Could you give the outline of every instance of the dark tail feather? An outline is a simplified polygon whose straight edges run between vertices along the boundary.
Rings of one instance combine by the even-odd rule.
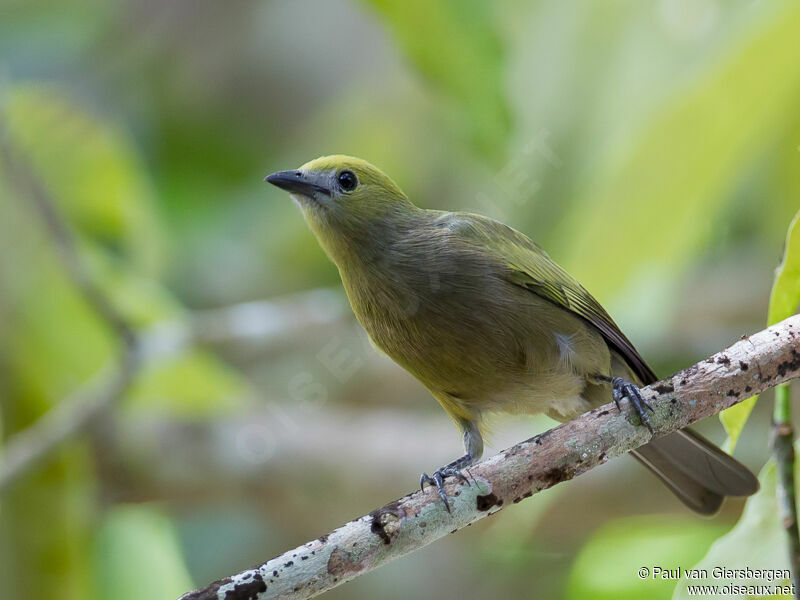
[[[701,514],[710,515],[717,512],[725,496],[749,496],[759,489],[758,480],[747,468],[700,435],[685,429],[654,440],[630,453],[656,475],[687,507]]]

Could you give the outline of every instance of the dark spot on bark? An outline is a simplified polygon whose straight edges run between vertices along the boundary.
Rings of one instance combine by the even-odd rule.
[[[421,521],[419,524],[420,527],[423,528],[427,526],[427,522],[425,521]]]
[[[671,393],[674,391],[674,387],[668,383],[664,383],[654,387],[654,390],[660,394]]]
[[[739,366],[742,372],[743,371],[747,371],[749,367],[749,365],[743,361],[739,361]]]
[[[794,371],[800,368],[800,355],[794,348],[791,351],[792,356],[792,360],[783,362],[779,364],[777,369],[778,373],[781,377],[785,376],[787,372]]]
[[[306,556],[301,556],[301,560],[306,560],[310,557]]]
[[[680,384],[680,385],[684,385],[684,387],[687,383],[687,379],[681,379]]]
[[[528,492],[518,497],[513,500],[513,503],[517,503],[521,501],[526,498],[530,497],[534,494],[533,493],[532,491],[528,491]]]
[[[534,477],[532,475],[528,475],[528,481],[533,481]]]
[[[368,514],[371,518],[371,531],[375,534],[379,536],[386,545],[390,544],[391,540],[390,536],[385,529],[386,523],[385,521],[387,516],[399,518],[398,501],[394,501]]]
[[[290,567],[295,563],[292,561],[288,561],[288,562],[284,564],[284,567]]]
[[[609,412],[608,410],[604,410],[601,412],[599,412],[597,416],[600,417],[605,416],[609,414]]]
[[[736,397],[738,398],[740,394],[732,389],[729,389],[726,395],[729,397]]]
[[[347,576],[352,574],[361,572],[363,569],[362,561],[354,560],[353,555],[339,547],[335,547],[331,553],[327,565],[327,572],[336,577],[343,576]]]
[[[293,588],[294,593],[295,592],[300,591],[301,588],[302,590],[302,586],[300,585],[298,585]]]
[[[491,493],[490,494],[477,496],[476,502],[476,506],[477,510],[482,511],[487,511],[495,505],[500,506],[502,505],[502,500],[499,500],[495,494]]]
[[[244,582],[235,585],[233,589],[228,591],[225,596],[225,600],[257,600],[258,594],[265,592],[267,590],[267,586],[260,573],[255,572],[251,580]]]
[[[204,589],[191,592],[183,597],[186,600],[202,600],[206,598],[219,596],[218,595],[219,588],[230,583],[232,578],[228,577],[217,581],[211,584]]]
[[[570,472],[567,468],[557,467],[553,467],[545,472],[542,480],[552,486],[563,481],[570,479]]]
[[[752,389],[752,387],[748,385],[749,386],[746,386],[744,391],[747,393],[749,393]]]
[[[677,399],[676,398],[672,398],[670,401],[671,404],[675,404],[677,403]]]
[[[275,577],[279,577],[279,574],[277,570],[274,570],[273,572],[273,576]]]
[[[534,444],[536,445],[540,445],[542,444],[541,440],[539,436],[538,436],[534,438]]]
[[[325,534],[317,538],[319,542],[323,544],[327,542],[328,538],[328,536],[329,535]]]
[[[727,356],[723,354],[717,359],[717,363],[720,364],[729,365],[731,361],[730,360]]]

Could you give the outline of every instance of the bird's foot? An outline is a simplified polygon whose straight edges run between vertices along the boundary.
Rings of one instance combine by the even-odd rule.
[[[433,476],[423,473],[420,478],[420,487],[423,491],[426,484],[435,485],[439,496],[449,513],[452,511],[444,488],[444,479],[449,476],[453,476],[465,483],[469,483],[468,478],[464,475],[463,470],[474,462],[473,458],[471,454],[466,454],[460,458],[434,471]]]
[[[642,395],[640,389],[634,384],[624,378],[616,377],[610,378],[612,389],[612,397],[617,407],[621,412],[620,402],[622,398],[627,397],[645,426],[646,426],[652,434],[653,430],[646,410],[655,411]]]

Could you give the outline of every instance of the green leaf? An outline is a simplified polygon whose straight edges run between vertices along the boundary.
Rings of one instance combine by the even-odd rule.
[[[80,255],[100,287],[137,327],[163,320],[181,320],[185,310],[148,271],[158,262],[160,229],[156,213],[151,210],[148,179],[134,148],[122,133],[68,102],[57,88],[31,85],[10,91],[3,107],[12,145],[19,158],[30,162],[34,176],[45,184],[71,228],[77,230]],[[3,419],[3,439],[29,426],[103,367],[114,363],[117,347],[109,328],[98,319],[67,275],[57,249],[28,198],[9,183],[5,165],[0,161],[0,364],[0,409]],[[0,578],[3,598],[46,598],[55,595],[66,600],[90,598],[93,538],[97,497],[95,487],[96,465],[87,445],[75,440],[17,482],[3,498],[0,538]],[[194,351],[144,371],[136,392],[128,398],[127,408],[207,414],[227,408],[243,393],[236,374],[206,352]],[[178,596],[191,587],[185,579],[178,585],[164,584]],[[152,550],[168,564],[169,550]],[[122,592],[99,595],[103,598],[125,597]],[[193,385],[180,386],[181,377],[190,378]],[[124,552],[138,553],[139,547],[133,545]]]
[[[207,418],[224,414],[230,414],[242,408],[246,398],[252,395],[237,373],[206,352],[191,349],[167,360],[160,360],[144,371],[132,390],[125,404],[125,414],[139,414],[143,412],[190,419]]]
[[[708,573],[708,578],[690,582],[683,580],[679,582],[674,591],[673,600],[683,600],[690,597],[687,588],[688,583],[701,585],[705,584],[723,586],[727,583],[746,585],[785,584],[786,580],[768,581],[761,579],[737,579],[733,580],[713,578],[713,569],[717,567],[739,569],[747,567],[751,569],[789,569],[783,533],[778,517],[778,506],[776,496],[777,477],[774,462],[770,461],[765,465],[759,476],[761,487],[758,493],[748,499],[741,518],[731,531],[715,541],[707,553],[694,568],[705,569]],[[724,595],[730,600],[743,599],[744,595]]]
[[[781,321],[794,314],[800,301],[800,225],[800,210],[790,223],[786,238],[783,258],[776,272],[770,298],[767,324],[771,325]],[[726,443],[726,450],[732,451],[741,433],[758,398],[756,395],[720,413],[720,419],[728,435]]]
[[[471,133],[473,143],[484,156],[497,159],[510,129],[510,118],[506,99],[503,73],[504,55],[501,38],[492,11],[491,4],[478,0],[448,0],[433,2],[422,0],[369,0],[398,39],[400,44],[418,69],[456,103],[462,128]]]
[[[781,135],[787,121],[793,121],[800,95],[800,46],[797,42],[797,32],[800,27],[800,3],[763,4],[763,10],[749,21],[743,32],[732,39],[662,108],[638,129],[641,133],[597,159],[596,176],[590,177],[576,207],[553,238],[562,241],[562,263],[599,299],[615,297],[638,299],[654,279],[661,280],[679,271],[712,233],[719,214],[743,170]]]
[[[774,324],[794,314],[800,302],[800,225],[800,210],[791,222],[787,233],[783,259],[777,270],[770,298],[768,316],[768,324]]]
[[[98,536],[95,555],[95,570],[97,582],[96,597],[120,600],[174,600],[194,587],[184,562],[176,533],[170,520],[157,509],[151,505],[131,506],[114,506],[106,517]]]
[[[4,96],[4,110],[11,142],[20,159],[26,161],[74,226],[84,235],[122,254],[140,269],[150,273],[159,265],[164,245],[164,239],[155,211],[153,186],[131,140],[119,127],[84,110],[56,86],[41,84],[13,86]]]
[[[649,515],[618,519],[605,524],[594,534],[581,550],[572,566],[567,583],[566,600],[583,600],[587,598],[594,600],[639,600],[643,598],[668,598],[675,582],[653,576],[653,566],[672,569],[694,563],[701,556],[703,551],[722,531],[721,526],[688,518],[669,518]],[[639,577],[639,570],[643,567],[651,570],[645,578]]]
[[[719,416],[721,422],[728,436],[722,447],[727,453],[732,453],[734,449],[759,396],[755,395],[721,412]]]

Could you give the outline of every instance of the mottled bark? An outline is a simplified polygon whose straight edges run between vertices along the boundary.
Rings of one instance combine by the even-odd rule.
[[[581,474],[606,461],[645,444],[652,436],[625,403],[622,414],[610,403],[482,461],[468,470],[472,478],[468,484],[449,480],[447,490],[451,497],[452,515],[447,512],[433,489],[413,493],[390,503],[331,532],[249,570],[218,581],[205,588],[185,595],[180,600],[263,600],[275,598],[307,599],[415,550],[536,493]],[[751,336],[744,337],[734,345],[678,373],[643,389],[643,394],[655,409],[650,419],[657,437],[687,426],[800,374],[800,316],[793,317]]]

